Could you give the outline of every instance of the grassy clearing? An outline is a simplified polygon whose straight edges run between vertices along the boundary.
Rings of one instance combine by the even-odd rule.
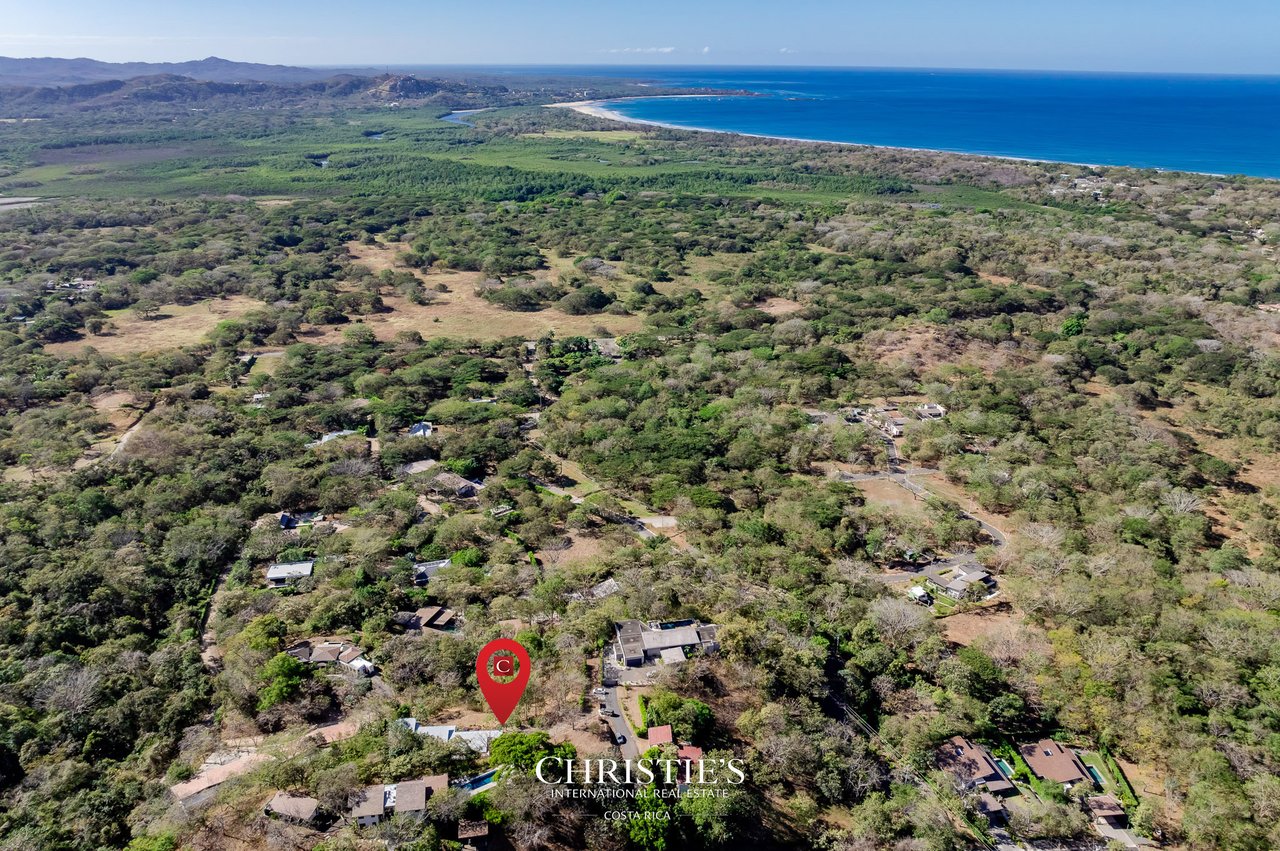
[[[564,488],[571,494],[578,497],[585,497],[602,489],[601,485],[594,481],[578,463],[567,459],[561,459],[560,464],[560,470],[562,475],[574,481],[574,485]]]
[[[105,354],[120,356],[178,348],[198,342],[221,321],[240,317],[252,310],[266,307],[263,302],[244,296],[231,296],[226,298],[202,301],[191,305],[169,305],[162,307],[157,317],[152,319],[141,319],[134,311],[126,309],[106,312],[115,328],[111,333],[98,336],[86,336],[77,340],[45,344],[46,351],[60,355],[77,354],[91,347]]]
[[[284,362],[284,351],[270,351],[266,352],[258,353],[255,361],[249,372],[250,376],[259,374],[268,375],[273,375]]]
[[[383,295],[383,302],[390,310],[362,318],[379,339],[390,340],[400,331],[415,330],[425,338],[445,338],[490,340],[514,337],[537,339],[550,330],[560,335],[606,336],[611,337],[639,330],[641,317],[604,314],[572,316],[553,309],[531,312],[517,312],[504,309],[476,295],[474,291],[483,276],[472,272],[424,272],[413,270],[428,286],[443,284],[450,290],[446,293],[432,293],[438,300],[428,305],[417,305],[398,295]],[[358,261],[377,271],[392,268],[409,270],[394,259],[401,248],[350,243],[348,249]],[[304,340],[322,344],[341,341],[344,328],[330,326],[304,328]]]

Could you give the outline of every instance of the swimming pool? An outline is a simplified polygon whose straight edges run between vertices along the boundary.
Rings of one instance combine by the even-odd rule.
[[[1014,772],[1010,765],[1001,758],[996,758],[994,761],[1000,772],[1007,778],[1012,778]]]
[[[500,769],[494,768],[483,773],[459,782],[457,787],[473,794],[491,785],[495,782],[495,776]]]
[[[1099,787],[1104,787],[1106,783],[1103,777],[1100,773],[1094,766],[1086,764],[1086,769],[1094,781]]]

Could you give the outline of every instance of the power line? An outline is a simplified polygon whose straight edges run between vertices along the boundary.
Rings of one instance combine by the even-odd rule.
[[[941,791],[935,784],[911,767],[903,755],[895,748],[885,741],[869,723],[843,700],[832,692],[831,699],[845,714],[847,719],[893,763],[910,779],[933,794],[940,804],[944,801]],[[983,831],[968,816],[961,807],[955,814],[969,827],[974,836],[983,847],[995,851],[998,847],[987,840]]]

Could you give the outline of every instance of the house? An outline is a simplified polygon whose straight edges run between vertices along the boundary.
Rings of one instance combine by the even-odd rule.
[[[339,438],[356,434],[356,430],[344,429],[327,433],[323,435],[318,439],[307,444],[307,448],[314,448]]]
[[[320,803],[314,798],[294,795],[278,790],[264,806],[264,815],[271,816],[296,824],[305,825],[314,823]]]
[[[869,410],[865,414],[865,420],[890,438],[902,436],[907,422],[906,418],[899,415],[897,405],[886,405]]]
[[[932,587],[955,600],[969,599],[975,596],[984,597],[994,591],[996,583],[989,573],[976,565],[958,565],[949,572],[931,574],[926,580]]]
[[[477,491],[477,484],[470,481],[450,471],[441,471],[427,484],[432,490],[443,495],[453,496],[457,498],[469,498],[474,497]]]
[[[388,813],[418,818],[425,816],[427,799],[432,795],[448,788],[448,775],[431,775],[418,780],[404,781],[394,784],[368,786],[362,792],[359,799],[351,809],[350,818],[358,827],[368,827],[378,825]]]
[[[438,631],[446,631],[454,628],[456,624],[456,615],[451,609],[443,608],[424,626],[424,629],[430,629]]]
[[[493,740],[502,735],[502,730],[456,730],[450,740],[460,740],[475,752],[482,755],[488,754],[490,746]]]
[[[923,421],[936,420],[941,419],[946,416],[947,410],[944,406],[934,403],[925,403],[915,407],[914,412],[917,418]]]
[[[386,811],[386,794],[384,785],[373,785],[365,788],[350,812],[350,818],[359,828],[374,826],[380,823]]]
[[[963,791],[976,789],[1002,796],[1014,793],[1016,788],[1001,771],[985,748],[974,744],[963,736],[953,736],[938,750],[937,766],[953,776]]]
[[[932,602],[932,597],[926,589],[921,586],[913,585],[908,588],[908,595],[913,601],[922,605],[930,605]]]
[[[418,632],[433,631],[440,632],[453,629],[457,624],[457,616],[452,610],[438,606],[427,606],[412,612],[405,611],[397,612],[393,615],[393,620],[408,632]]]
[[[982,792],[977,797],[975,808],[978,814],[983,815],[991,826],[995,827],[1007,824],[1008,812],[1003,801],[990,793]]]
[[[307,661],[313,664],[335,664],[342,650],[342,645],[337,643],[325,642],[311,648],[311,656]]]
[[[661,650],[660,655],[660,659],[662,663],[671,665],[678,664],[685,662],[687,658],[682,647],[672,647]]]
[[[432,576],[441,569],[450,565],[451,560],[447,558],[417,563],[413,564],[414,576],[414,583],[419,586],[426,585]]]
[[[314,645],[310,642],[302,642],[286,650],[287,654],[303,662],[315,665],[330,665],[339,664],[345,668],[363,676],[370,676],[376,672],[376,666],[365,658],[363,649],[344,642],[325,641]]]
[[[614,645],[614,655],[618,662],[629,667],[637,667],[661,659],[664,650],[680,648],[683,656],[689,648],[705,653],[715,653],[720,648],[716,639],[718,627],[713,624],[705,624],[692,620],[646,623],[636,620],[627,620],[615,624],[617,638]]]
[[[293,530],[302,526],[311,525],[323,521],[326,516],[319,512],[312,511],[310,512],[296,512],[294,513],[282,512],[279,519],[279,525],[282,530]]]
[[[426,804],[431,795],[448,789],[448,774],[428,776],[418,780],[402,781],[392,786],[388,786],[389,793],[388,808],[398,815],[421,818],[426,814]]]
[[[615,578],[609,578],[595,585],[583,592],[571,592],[566,595],[568,599],[577,601],[602,599],[620,592],[622,588]]]
[[[266,577],[267,587],[274,589],[285,588],[304,578],[310,577],[313,573],[314,561],[305,561],[301,562],[279,563],[272,564],[267,568]]]
[[[609,578],[589,588],[587,596],[592,599],[601,599],[621,592],[621,586],[615,578]]]
[[[1034,744],[1019,745],[1018,750],[1036,776],[1047,781],[1061,784],[1067,787],[1083,782],[1092,784],[1091,778],[1078,756],[1071,750],[1050,739],[1044,739]]]
[[[677,759],[682,762],[695,763],[701,761],[704,754],[702,749],[689,744],[682,744],[677,751]]]
[[[433,433],[433,426],[432,422],[422,421],[412,425],[408,431],[408,436],[413,437],[419,437],[423,438],[430,437]]]
[[[840,416],[834,413],[823,411],[816,409],[806,408],[802,410],[805,415],[810,425],[814,425],[831,424],[839,422]]]
[[[478,754],[484,755],[488,753],[490,744],[495,739],[502,734],[502,730],[458,730],[454,725],[420,725],[416,718],[409,717],[398,719],[400,723],[412,732],[422,735],[430,736],[446,743],[461,741]]]
[[[671,725],[661,725],[649,728],[647,734],[649,747],[673,743],[673,731]]]
[[[1117,829],[1124,829],[1127,825],[1127,818],[1124,810],[1119,800],[1114,795],[1102,795],[1100,796],[1091,796],[1086,799],[1086,806],[1091,815],[1099,825]]]
[[[376,667],[364,657],[362,648],[351,646],[341,651],[338,660],[339,664],[356,673],[363,676],[372,676],[376,671]]]

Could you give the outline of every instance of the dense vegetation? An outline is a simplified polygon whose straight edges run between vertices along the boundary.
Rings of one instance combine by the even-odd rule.
[[[252,110],[115,117],[90,111],[0,127],[4,191],[48,200],[0,214],[0,726],[0,848],[310,847],[260,811],[270,789],[306,791],[337,817],[361,785],[482,769],[471,750],[409,733],[395,717],[440,718],[478,709],[473,660],[488,639],[513,634],[530,650],[539,673],[488,764],[507,766],[491,792],[434,797],[428,827],[391,823],[378,835],[401,848],[436,848],[459,818],[485,818],[515,847],[687,847],[960,848],[970,842],[964,799],[933,766],[937,745],[958,733],[998,746],[1048,734],[1113,755],[1141,775],[1129,812],[1137,830],[1200,850],[1280,846],[1280,479],[1280,367],[1276,315],[1280,189],[1264,181],[1057,166],[617,128],[560,110],[504,109],[476,116],[477,129],[440,123],[437,109]],[[559,736],[594,735],[588,693],[614,620],[695,617],[721,625],[722,655],[664,669],[637,725],[672,724],[680,741],[747,760],[749,783],[727,798],[640,799],[675,819],[611,827],[595,802],[551,799],[528,774],[538,755],[574,752]],[[963,637],[882,579],[915,554],[976,552],[1003,589],[991,624]],[[938,468],[926,498],[905,506],[850,478],[884,467],[885,445],[867,425],[813,415],[889,399],[944,403],[946,418],[910,426],[900,448],[910,464]],[[228,741],[265,734],[273,757],[190,811],[167,792]],[[346,636],[380,667],[379,681],[325,676],[282,652],[311,636]],[[1051,792],[1014,826],[1021,838],[1081,836],[1089,826],[1077,802]],[[453,635],[408,636],[394,615],[431,603],[461,612],[466,624]],[[486,483],[475,502],[440,498],[423,461]],[[461,336],[436,333],[439,312],[465,297],[492,311]],[[262,587],[267,562],[309,560],[316,573],[285,594]],[[638,538],[621,514],[674,516],[680,536]],[[301,733],[345,717],[359,732],[322,748]],[[281,531],[279,511],[319,511],[340,522]],[[220,305],[233,313],[190,334],[174,324]],[[426,588],[414,586],[413,563],[448,558]],[[529,316],[579,332],[516,333]],[[582,592],[612,576],[621,593],[593,600]],[[325,847],[354,848],[354,827],[339,827]],[[424,417],[438,427],[428,440],[402,433]],[[619,337],[586,329],[608,320],[631,323]],[[1011,532],[997,548],[975,516]]]

